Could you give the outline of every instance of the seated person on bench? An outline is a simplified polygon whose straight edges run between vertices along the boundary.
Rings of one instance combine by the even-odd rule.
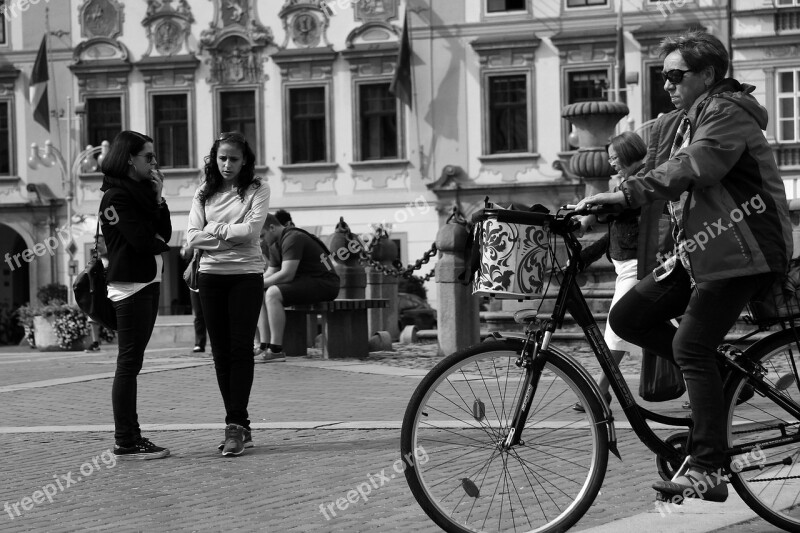
[[[282,346],[286,317],[285,306],[316,303],[334,300],[339,293],[339,276],[320,261],[320,257],[328,254],[328,249],[318,238],[299,228],[283,226],[273,214],[268,213],[262,233],[266,242],[269,246],[269,266],[264,275],[265,299],[270,332],[270,342],[261,358],[261,362],[286,361]]]

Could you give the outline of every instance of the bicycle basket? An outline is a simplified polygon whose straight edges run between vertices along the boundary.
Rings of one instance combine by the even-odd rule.
[[[800,259],[793,259],[786,275],[777,280],[771,287],[762,294],[755,297],[749,302],[748,307],[753,319],[758,323],[774,323],[783,319],[796,318],[800,317],[800,266]]]
[[[480,264],[473,283],[473,294],[501,298],[523,299],[543,294],[545,286],[544,280],[550,261],[550,231],[545,227],[504,222],[498,222],[496,214],[487,213],[475,222],[474,241],[480,248]],[[491,210],[495,213],[499,210]]]

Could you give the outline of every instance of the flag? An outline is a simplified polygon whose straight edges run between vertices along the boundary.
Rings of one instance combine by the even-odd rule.
[[[618,0],[618,11],[616,27],[617,34],[616,53],[617,78],[615,82],[618,89],[618,101],[625,102],[627,101],[625,88],[625,69],[624,48],[623,19],[622,0]]]
[[[48,91],[47,87],[49,78],[48,74],[47,57],[47,37],[46,33],[43,37],[31,74],[29,85],[29,96],[30,102],[33,108],[33,114],[34,120],[43,126],[48,132],[50,131],[49,122],[50,116]]]
[[[411,108],[413,99],[411,63],[411,46],[409,32],[409,11],[406,6],[406,9],[395,71],[392,81],[389,88],[389,92]]]

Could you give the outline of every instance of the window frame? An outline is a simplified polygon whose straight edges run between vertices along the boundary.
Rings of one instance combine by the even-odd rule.
[[[18,176],[17,173],[16,142],[16,136],[12,133],[16,131],[15,116],[15,104],[13,95],[0,97],[0,105],[8,105],[8,141],[9,159],[8,163],[9,167],[8,173],[0,173],[0,181],[5,180],[16,180]]]
[[[775,138],[778,142],[785,143],[800,143],[800,66],[794,67],[779,68],[775,70]],[[786,120],[781,114],[780,98],[791,98],[794,110],[793,119],[794,139],[789,139],[783,138],[781,124]],[[781,74],[789,73],[790,71],[793,75],[793,91],[790,93],[780,91],[780,87],[779,78]]]
[[[284,165],[289,166],[317,165],[322,164],[331,164],[335,162],[334,158],[333,125],[334,119],[332,101],[333,85],[331,79],[302,82],[285,82],[283,89],[283,133]],[[312,88],[322,88],[324,92],[325,118],[325,150],[326,156],[324,161],[306,162],[293,162],[291,157],[292,153],[292,137],[291,94],[294,89],[310,89]]]
[[[534,91],[532,85],[534,79],[531,68],[518,68],[514,69],[501,69],[482,72],[482,75],[482,155],[486,157],[492,157],[517,156],[534,153],[535,141],[535,134],[534,125],[535,121],[533,95]],[[491,99],[491,81],[496,78],[507,78],[525,76],[526,93],[526,146],[524,151],[492,152],[491,121],[492,104]]]
[[[778,9],[787,8],[791,8],[800,7],[800,0],[789,0],[792,2],[790,3],[782,4],[781,5],[780,0],[774,0],[774,7]]]
[[[352,101],[352,107],[355,111],[353,114],[353,154],[355,162],[368,163],[375,163],[379,164],[385,162],[397,161],[405,159],[405,115],[403,111],[403,103],[398,99],[392,96],[394,100],[397,134],[396,143],[396,157],[385,157],[378,159],[365,159],[362,150],[362,129],[361,90],[364,86],[379,85],[390,85],[392,79],[388,77],[359,78],[353,82]]]
[[[120,131],[127,130],[126,94],[121,92],[115,92],[113,93],[88,93],[83,96],[84,107],[86,114],[83,124],[84,126],[82,134],[83,141],[83,145],[87,145],[91,143],[90,137],[89,114],[89,100],[98,99],[102,99],[117,98],[120,106]],[[109,143],[113,141],[113,138],[106,139]],[[94,144],[91,146],[100,146]]]
[[[255,130],[255,138],[247,138],[248,142],[255,153],[256,157],[256,165],[261,165],[265,159],[265,151],[263,147],[265,144],[264,134],[263,107],[263,87],[257,84],[243,84],[234,86],[228,85],[218,86],[214,88],[214,112],[213,123],[215,128],[214,135],[215,137],[224,130],[221,123],[222,103],[222,97],[223,93],[239,92],[246,92],[251,91],[254,96],[255,114],[254,112]]]
[[[568,5],[570,0],[563,0],[563,8],[565,12],[580,11],[589,10],[593,9],[598,10],[602,9],[607,10],[611,8],[610,0],[603,0],[602,4],[572,6]]]
[[[491,12],[490,13],[488,4],[490,0],[481,0],[482,5],[481,7],[482,11],[481,14],[484,20],[500,17],[519,17],[519,15],[524,14],[530,16],[532,13],[532,0],[525,0],[525,8],[518,10],[510,10]]]
[[[609,88],[606,101],[610,101],[612,96],[610,85],[613,75],[613,61],[598,61],[597,63],[571,64],[561,65],[561,106],[563,107],[570,104],[569,99],[569,75],[578,72],[587,72],[600,71],[605,69],[607,74],[607,80],[609,80]],[[562,141],[561,145],[563,151],[577,150],[577,147],[573,148],[569,143],[568,138],[571,132],[571,126],[570,121],[562,118],[561,122],[562,126]]]
[[[0,2],[0,42],[0,47],[9,47],[9,21],[5,15],[5,11],[1,9],[1,8],[5,6],[6,2]]]
[[[157,160],[160,168],[180,170],[194,167],[195,157],[194,137],[195,125],[194,95],[192,90],[147,90],[147,104],[148,108],[147,112],[148,128],[149,135],[154,138]],[[154,115],[155,109],[155,97],[181,95],[186,96],[187,126],[187,149],[188,147],[187,161],[185,166],[165,166],[159,158],[158,141],[155,136],[157,123]]]

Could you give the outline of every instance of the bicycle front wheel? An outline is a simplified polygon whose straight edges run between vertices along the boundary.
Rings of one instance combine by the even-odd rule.
[[[509,433],[516,406],[523,396],[526,370],[515,365],[522,345],[520,341],[485,342],[453,354],[441,361],[421,382],[412,397],[405,414],[401,437],[401,452],[406,464],[405,476],[415,498],[430,518],[447,532],[529,531],[542,532],[564,531],[578,521],[592,504],[603,482],[608,458],[608,437],[606,424],[600,424],[602,409],[584,377],[559,356],[550,353],[536,390],[519,444],[509,449],[500,445]],[[585,414],[571,409],[577,401],[585,405]]]
[[[768,522],[787,531],[800,531],[800,443],[793,442],[777,445],[779,439],[800,434],[800,420],[768,398],[754,393],[747,383],[749,378],[730,378],[726,388],[728,405],[728,447],[745,446],[745,452],[731,457],[731,483],[747,505]],[[764,381],[776,389],[796,406],[800,406],[800,383],[796,374],[800,361],[800,354],[792,330],[784,330],[768,337],[745,351],[744,355],[761,366]]]

